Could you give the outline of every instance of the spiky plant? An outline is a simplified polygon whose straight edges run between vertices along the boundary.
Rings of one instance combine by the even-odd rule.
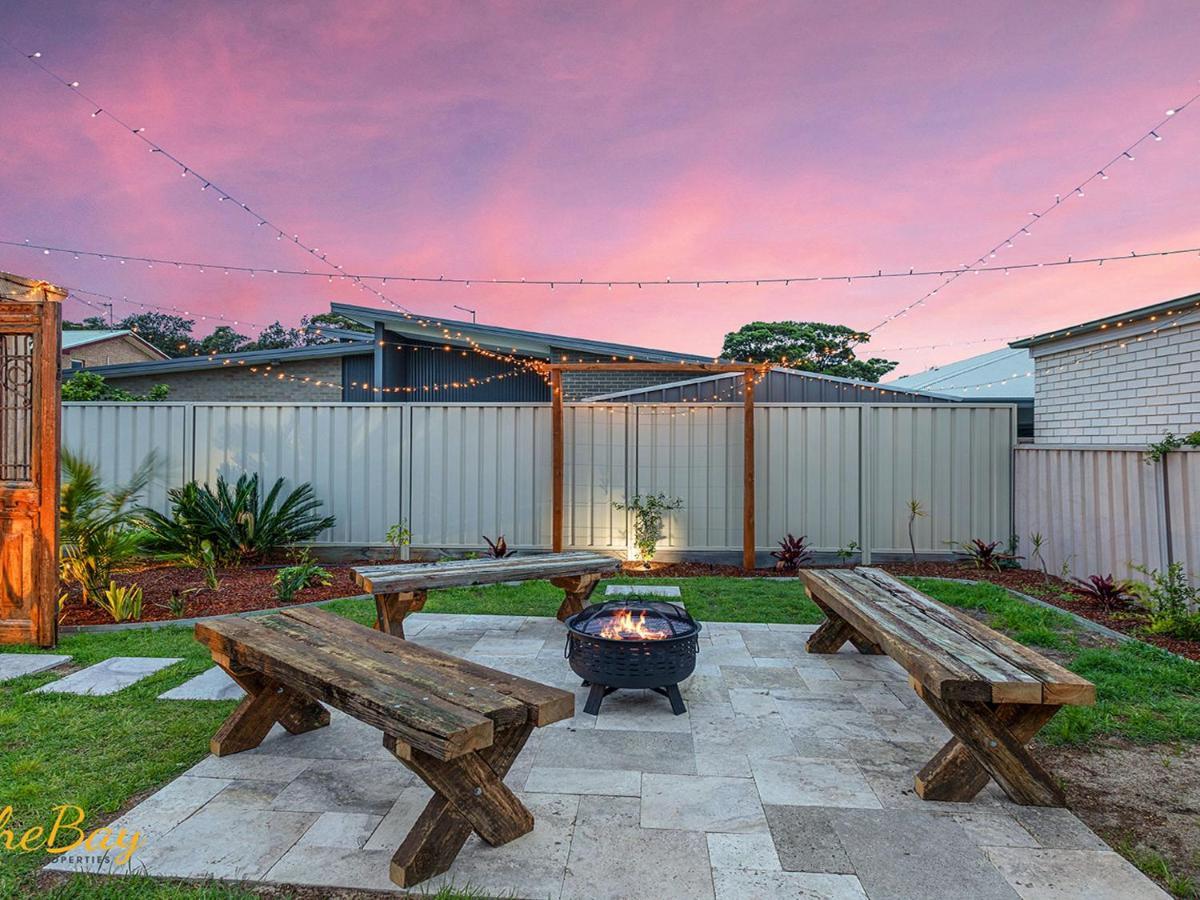
[[[506,542],[504,535],[501,534],[494,543],[487,535],[482,536],[483,541],[487,544],[488,548],[487,557],[497,559],[502,559],[513,555],[515,551],[509,549]]]
[[[777,570],[795,572],[802,566],[811,561],[811,553],[806,543],[806,535],[796,538],[789,532],[785,538],[779,541],[779,550],[772,551],[770,555],[777,560],[775,567]]]

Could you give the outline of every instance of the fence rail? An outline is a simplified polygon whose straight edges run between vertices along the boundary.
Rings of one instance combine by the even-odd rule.
[[[1047,543],[1042,553],[1049,570],[1057,573],[1065,566],[1075,575],[1112,574],[1121,579],[1135,576],[1134,565],[1163,569],[1172,562],[1180,562],[1192,574],[1200,574],[1200,451],[1184,450],[1169,453],[1162,463],[1148,464],[1144,449],[1124,447],[1098,448],[1021,446],[1014,451],[1015,522],[1027,552],[1031,533],[1039,532]]]
[[[147,497],[148,505],[165,511],[167,489],[193,479],[203,482],[255,471],[268,481],[310,482],[338,523],[318,538],[318,544],[349,547],[383,546],[388,526],[405,519],[410,524],[414,549],[478,549],[482,535],[503,534],[515,549],[547,549],[551,542],[551,425],[549,404],[374,404],[64,403],[64,446],[96,460],[111,483],[127,478],[151,450],[159,460],[159,478]],[[949,554],[948,541],[979,537],[1004,540],[1012,530],[1012,447],[1015,441],[1015,407],[989,405],[761,404],[755,412],[756,530],[762,552],[787,533],[806,535],[812,548],[829,554],[854,542],[869,554],[908,553],[907,501],[919,498],[929,514],[915,523],[916,550],[924,554]],[[636,494],[665,492],[685,502],[669,519],[661,552],[739,552],[741,545],[743,441],[741,404],[567,404],[564,411],[564,536],[567,547],[626,552],[632,547],[628,514],[613,507]]]

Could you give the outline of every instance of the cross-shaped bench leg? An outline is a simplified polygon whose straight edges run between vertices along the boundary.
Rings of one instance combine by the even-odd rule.
[[[214,655],[214,659],[247,694],[245,698],[215,734],[210,743],[210,751],[217,756],[225,756],[258,746],[277,721],[291,734],[300,734],[328,725],[330,720],[329,712],[321,704],[254,671],[240,669],[234,663]]]
[[[916,792],[922,799],[958,802],[970,801],[993,777],[1013,801],[1023,805],[1046,806],[1065,806],[1065,796],[1050,774],[1034,759],[1025,746],[1059,709],[1057,705],[998,704],[970,701],[945,701],[920,688],[916,691],[955,736],[920,770],[915,779]]]
[[[392,858],[391,881],[402,887],[410,887],[448,870],[473,830],[492,845],[504,844],[532,830],[534,817],[502,781],[534,729],[531,722],[497,731],[491,746],[452,761],[440,761],[388,736],[383,740],[386,746],[435,791],[433,796]]]
[[[863,636],[814,594],[810,591],[811,600],[825,613],[827,618],[809,638],[806,644],[807,652],[815,654],[835,654],[848,641],[852,643],[860,653],[870,655],[883,655],[883,649]]]
[[[377,613],[375,629],[402,639],[406,638],[402,622],[406,616],[423,608],[426,600],[426,591],[416,591],[412,592],[403,592],[375,594]]]
[[[561,622],[570,616],[582,611],[590,596],[601,579],[600,574],[584,574],[586,575],[557,577],[550,579],[551,584],[564,590],[566,595],[557,613],[557,617]]]

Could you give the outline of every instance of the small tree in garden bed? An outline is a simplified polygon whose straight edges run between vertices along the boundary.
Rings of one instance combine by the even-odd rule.
[[[789,532],[785,538],[778,542],[780,549],[771,552],[771,556],[777,560],[775,568],[781,571],[795,572],[802,566],[812,561],[812,555],[806,543],[806,535],[796,538]]]
[[[925,510],[920,500],[913,498],[908,501],[907,507],[908,509],[908,533],[913,565],[917,564],[917,554],[915,544],[915,537],[914,528],[916,519],[926,517],[928,514]]]
[[[666,512],[682,508],[683,499],[670,497],[663,492],[657,494],[635,495],[625,503],[614,501],[613,506],[618,510],[630,510],[634,515],[634,540],[639,556],[648,568],[655,555],[658,541],[664,536],[663,517]]]
[[[168,493],[172,508],[170,517],[146,508],[142,512],[149,534],[147,548],[166,558],[199,560],[202,543],[208,540],[219,565],[234,565],[260,558],[289,546],[309,540],[335,524],[335,517],[317,514],[323,502],[317,499],[310,484],[300,485],[280,500],[285,480],[279,477],[265,496],[260,497],[259,476],[242,474],[232,488],[223,476],[218,478],[215,489],[193,481]]]

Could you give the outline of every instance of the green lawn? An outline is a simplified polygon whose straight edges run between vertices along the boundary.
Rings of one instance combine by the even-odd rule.
[[[190,627],[64,636],[59,648],[81,666],[117,655],[176,656],[182,661],[109,698],[30,694],[29,690],[58,676],[42,674],[0,684],[0,807],[14,806],[13,830],[46,823],[51,807],[65,803],[83,806],[92,825],[111,816],[133,796],[158,787],[205,756],[210,736],[233,707],[233,702],[156,701],[156,696],[210,666],[208,652],[193,640]],[[1030,606],[994,586],[914,579],[913,584],[948,604],[984,610],[993,624],[1031,645],[1067,655],[1069,667],[1098,684],[1099,702],[1095,707],[1063,710],[1042,733],[1042,739],[1062,743],[1082,743],[1111,734],[1142,742],[1200,739],[1200,667],[1135,641],[1117,648],[1081,648],[1074,621],[1064,613]],[[694,578],[665,581],[680,585],[687,608],[701,620],[815,623],[823,618],[797,582],[767,579]],[[431,612],[554,615],[563,594],[547,583],[433,592],[426,609]],[[145,879],[108,882],[77,878],[58,888],[52,896],[230,898],[250,896],[239,890],[219,885],[183,886]],[[44,853],[0,853],[0,898],[32,894],[36,869],[49,859]],[[330,609],[364,623],[371,619],[374,607],[369,598],[350,598],[329,603]],[[635,584],[636,577],[615,580]]]

